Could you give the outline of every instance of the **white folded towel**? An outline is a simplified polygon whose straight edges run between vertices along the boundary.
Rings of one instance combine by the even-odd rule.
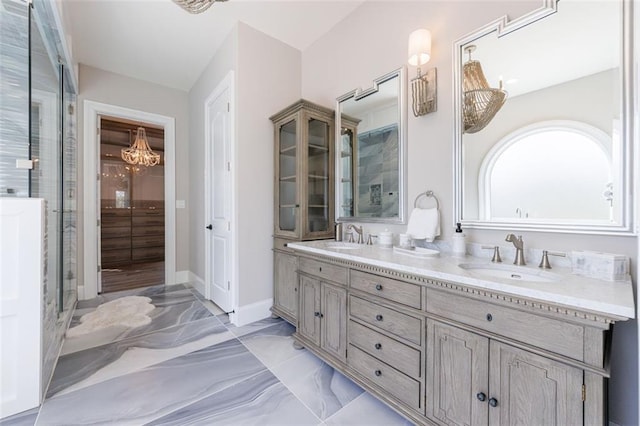
[[[438,209],[434,207],[428,209],[414,208],[410,216],[407,228],[407,234],[410,234],[413,239],[421,240],[424,239],[428,242],[432,242],[434,238],[440,235],[440,222]]]

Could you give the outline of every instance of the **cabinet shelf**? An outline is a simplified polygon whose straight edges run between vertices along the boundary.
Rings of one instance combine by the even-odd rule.
[[[308,177],[311,180],[327,180],[330,178],[326,175],[317,175],[309,174]]]
[[[292,157],[297,155],[296,154],[297,146],[293,146],[281,149],[280,152],[281,155],[292,156]]]
[[[308,206],[310,207],[308,208],[325,208],[329,206],[326,204],[312,204]]]
[[[280,177],[280,181],[283,182],[295,182],[296,180],[296,176],[294,175],[290,176],[284,176]]]
[[[299,206],[295,204],[294,204],[283,204],[278,206],[281,208],[295,208]]]
[[[308,144],[310,152],[311,151],[313,150],[318,151],[322,153],[327,153],[329,150],[329,148],[325,146],[321,146],[312,144]]]

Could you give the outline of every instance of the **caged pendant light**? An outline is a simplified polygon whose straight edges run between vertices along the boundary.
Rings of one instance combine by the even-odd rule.
[[[175,3],[191,14],[199,14],[205,11],[211,7],[215,2],[223,2],[228,0],[173,0],[174,4]]]
[[[470,45],[465,48],[465,52],[469,55],[469,59],[463,66],[463,111],[464,133],[475,133],[487,126],[506,101],[508,94],[502,87],[502,80],[498,89],[490,87],[484,75],[479,61],[475,60],[471,60],[471,54],[475,49],[476,45]]]
[[[121,148],[121,156],[124,161],[130,164],[135,165],[147,166],[148,167],[157,165],[160,161],[160,155],[153,152],[148,143],[145,129],[142,127],[138,127],[135,140],[129,148]]]

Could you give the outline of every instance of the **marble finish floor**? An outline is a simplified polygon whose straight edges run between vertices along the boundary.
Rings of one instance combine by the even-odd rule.
[[[156,309],[150,313],[152,323],[135,329],[113,328],[66,340],[44,402],[41,407],[0,421],[1,425],[279,425],[349,425],[386,426],[411,424],[308,351],[293,349],[293,327],[284,321],[270,318],[241,327],[231,325],[226,314],[187,285],[149,287],[104,295],[92,300],[79,302],[71,325],[77,324],[81,315],[95,309],[99,304],[127,295],[143,295],[151,298]]]

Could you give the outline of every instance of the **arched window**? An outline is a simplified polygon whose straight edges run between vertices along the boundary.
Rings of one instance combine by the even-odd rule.
[[[504,137],[487,153],[480,168],[479,179],[480,208],[486,220],[522,219],[539,220],[548,219],[574,221],[593,219],[607,221],[612,219],[613,180],[612,173],[612,144],[611,137],[599,129],[581,122],[562,120],[556,120],[537,123],[524,127]]]

